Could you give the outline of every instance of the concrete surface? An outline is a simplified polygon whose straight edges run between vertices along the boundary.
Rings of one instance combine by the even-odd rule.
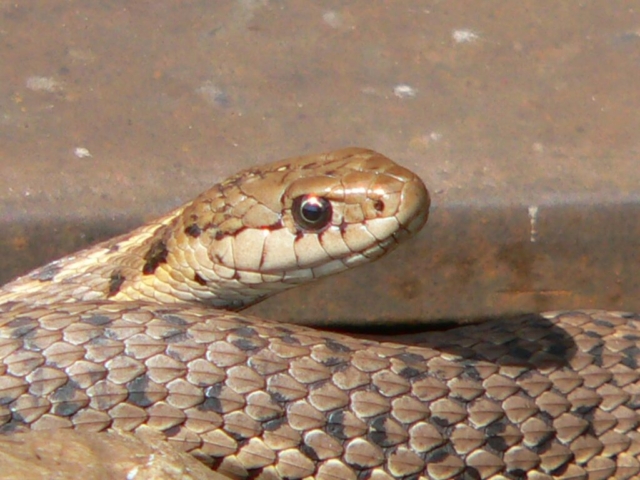
[[[420,173],[432,192],[433,208],[429,226],[414,242],[379,263],[278,297],[252,309],[253,313],[286,318],[369,321],[449,319],[579,307],[639,310],[640,168],[640,5],[634,1],[589,2],[540,0],[515,2],[433,1],[338,2],[161,0],[130,2],[35,0],[0,4],[0,282],[94,241],[126,230],[186,200],[237,169],[269,160],[352,145],[375,148]]]

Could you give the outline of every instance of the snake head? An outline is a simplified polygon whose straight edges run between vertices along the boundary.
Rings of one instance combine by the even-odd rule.
[[[186,207],[182,213],[175,238],[167,243],[169,253],[167,261],[171,267],[185,269],[184,278],[191,280],[189,287],[200,300],[218,307],[233,309],[243,308],[273,293],[377,259],[397,246],[399,242],[420,230],[427,220],[430,201],[428,191],[419,177],[377,152],[359,148],[349,148],[329,153],[286,160],[241,172],[215,186]],[[177,255],[177,260],[171,266],[171,255]]]
[[[276,292],[375,260],[396,247],[400,241],[420,230],[427,220],[430,201],[426,187],[416,175],[373,150],[349,148],[329,153],[295,158],[243,171],[214,186],[191,202],[138,229],[47,265],[7,284],[0,293],[5,302],[28,298],[30,303],[46,305],[55,302],[110,300],[115,302],[146,301],[157,303],[197,302],[228,310],[239,310]]]

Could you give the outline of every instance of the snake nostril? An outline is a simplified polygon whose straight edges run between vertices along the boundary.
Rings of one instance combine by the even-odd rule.
[[[296,223],[301,229],[309,231],[319,231],[323,229],[330,223],[332,215],[332,208],[331,204],[327,199],[313,195],[303,195],[293,199],[292,214]]]
[[[374,201],[373,206],[376,211],[380,213],[381,213],[384,211],[385,205],[383,201],[379,199],[378,199]]]

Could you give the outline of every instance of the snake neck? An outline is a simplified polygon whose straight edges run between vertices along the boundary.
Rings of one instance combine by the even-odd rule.
[[[38,305],[75,302],[102,301],[122,302],[141,301],[166,304],[185,303],[201,303],[216,308],[227,310],[239,310],[260,300],[267,292],[257,289],[254,295],[248,294],[246,286],[232,277],[226,280],[218,275],[206,249],[200,241],[190,241],[189,226],[185,226],[184,217],[191,216],[188,204],[161,218],[130,233],[96,245],[76,255],[72,255],[52,262],[25,275],[5,285],[0,288],[0,305],[10,302],[22,302]]]
[[[25,275],[3,286],[0,290],[0,304],[11,302],[27,302],[33,304],[46,304],[54,302],[70,302],[100,300],[128,301],[135,300],[156,300],[161,294],[163,302],[174,303],[180,300],[173,292],[172,282],[162,287],[161,280],[164,276],[159,267],[170,260],[167,249],[162,247],[164,241],[170,240],[165,235],[169,226],[175,224],[180,211],[176,210],[154,222],[139,228],[130,233],[96,245],[76,255],[71,255],[52,262]],[[154,287],[159,290],[149,293]],[[168,296],[161,292],[171,292]]]

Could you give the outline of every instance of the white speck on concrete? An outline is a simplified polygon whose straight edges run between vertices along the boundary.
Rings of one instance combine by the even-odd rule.
[[[452,31],[452,36],[453,40],[457,43],[473,43],[479,40],[480,36],[475,32],[469,29],[457,29]]]
[[[201,86],[196,89],[196,92],[200,95],[209,103],[213,105],[218,106],[226,107],[229,103],[229,99],[226,93],[221,89],[214,84],[211,80],[206,80]]]
[[[393,91],[396,96],[400,98],[412,98],[416,96],[417,90],[410,86],[405,84],[400,84],[395,86]]]
[[[62,89],[61,83],[51,77],[33,76],[29,76],[26,81],[26,87],[33,91],[39,91],[54,92],[58,91]]]
[[[340,15],[336,12],[334,11],[328,11],[322,15],[323,21],[328,25],[333,28],[339,28],[342,24],[342,19]]]
[[[538,206],[534,205],[528,207],[528,211],[530,222],[530,242],[535,243],[537,239],[537,226],[538,210]]]
[[[92,157],[92,155],[88,149],[84,147],[75,147],[74,152],[75,156],[79,158],[83,158]]]

